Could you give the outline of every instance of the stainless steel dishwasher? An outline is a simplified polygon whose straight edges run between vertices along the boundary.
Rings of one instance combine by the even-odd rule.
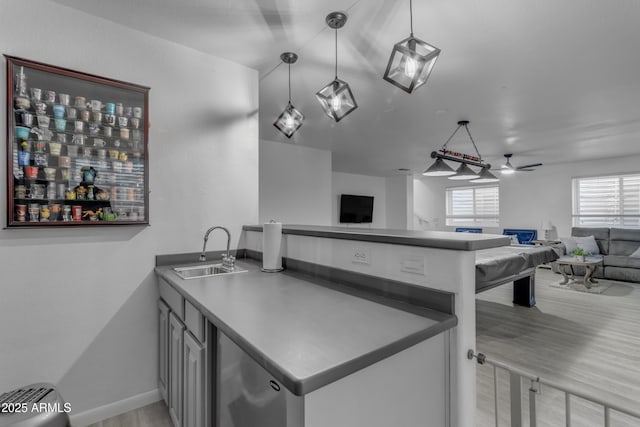
[[[217,413],[218,420],[217,427],[299,427],[304,426],[303,397],[294,395],[275,379],[261,366],[222,332],[218,332],[218,370]]]

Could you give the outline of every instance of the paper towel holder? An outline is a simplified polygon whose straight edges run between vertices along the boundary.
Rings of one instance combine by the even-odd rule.
[[[271,269],[263,268],[259,269],[263,272],[270,273],[275,273],[280,272],[284,270],[284,268],[280,267],[281,268],[277,268]],[[271,223],[276,223],[276,221],[272,219],[268,222]],[[263,249],[263,258],[264,256],[264,247]]]

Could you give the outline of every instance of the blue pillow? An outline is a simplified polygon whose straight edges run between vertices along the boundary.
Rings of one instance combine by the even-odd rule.
[[[477,233],[482,233],[482,228],[476,228],[462,227],[458,227],[454,230],[457,232]]]
[[[503,235],[509,235],[509,236],[513,235],[517,236],[518,240],[520,244],[533,245],[533,240],[537,240],[537,230],[531,229],[503,229]]]

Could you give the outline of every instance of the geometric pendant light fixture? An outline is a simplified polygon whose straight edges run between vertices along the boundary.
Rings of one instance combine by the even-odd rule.
[[[499,182],[498,178],[490,172],[491,165],[483,161],[480,155],[475,142],[468,128],[469,120],[462,120],[457,122],[458,126],[444,144],[440,150],[432,152],[431,156],[436,161],[422,174],[426,176],[446,176],[452,180],[473,180],[472,183],[484,183]],[[446,147],[461,127],[464,128],[475,150],[475,155],[466,154],[450,150]],[[454,171],[444,160],[459,163],[459,167]],[[474,166],[482,168],[478,174],[468,166]]]
[[[413,32],[412,5],[412,1],[410,0],[410,22],[411,32],[409,37],[395,44],[391,53],[383,79],[407,92],[411,93],[426,83],[437,60],[441,50],[421,40],[414,37]]]
[[[317,92],[316,96],[325,114],[337,122],[338,122],[358,107],[349,85],[345,81],[338,79],[337,64],[337,30],[346,24],[347,17],[345,13],[341,12],[333,12],[326,16],[326,22],[329,27],[335,30],[335,76],[334,80]]]
[[[273,124],[279,130],[286,136],[289,138],[303,125],[304,115],[291,104],[291,64],[295,63],[298,58],[297,54],[290,52],[283,52],[280,57],[284,63],[288,64],[289,74],[288,80],[289,96],[288,104],[280,115]]]

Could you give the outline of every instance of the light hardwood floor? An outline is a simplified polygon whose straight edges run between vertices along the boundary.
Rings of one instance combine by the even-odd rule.
[[[546,269],[538,268],[536,289],[537,305],[533,308],[512,306],[512,285],[505,285],[477,295],[477,350],[492,358],[547,379],[574,387],[591,395],[614,402],[637,411],[640,407],[640,285],[614,281],[612,286],[601,294],[590,294],[548,286],[560,281],[561,277]],[[538,397],[538,427],[564,426],[564,394],[544,386]],[[478,427],[494,427],[493,370],[487,365],[478,367]],[[578,399],[572,399],[573,425],[582,427],[603,426],[603,409]],[[499,370],[499,401],[500,425],[508,427],[508,374]],[[612,412],[612,426],[640,426],[640,420],[633,420]],[[523,383],[523,391],[530,386]],[[525,411],[525,426],[528,421]]]
[[[86,427],[173,427],[167,408],[163,401],[160,401],[143,407],[91,425]]]

